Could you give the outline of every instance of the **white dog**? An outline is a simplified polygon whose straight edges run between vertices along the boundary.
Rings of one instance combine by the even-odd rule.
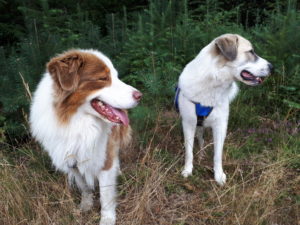
[[[193,146],[197,123],[198,125],[197,136],[201,149],[203,146],[203,137],[204,127],[211,127],[213,132],[214,148],[214,177],[218,184],[224,185],[226,181],[226,176],[223,171],[222,162],[222,156],[223,146],[226,135],[229,112],[229,105],[239,91],[235,81],[240,81],[250,86],[254,86],[262,83],[265,77],[269,75],[272,69],[272,65],[264,59],[255,54],[253,47],[249,41],[238,35],[234,34],[225,34],[218,37],[200,51],[196,58],[187,64],[180,76],[176,96],[176,102],[181,116],[184,135],[185,149],[185,165],[182,174],[185,178],[192,174],[193,166]]]
[[[43,146],[50,156],[55,167],[68,174],[70,180],[74,180],[82,193],[82,197],[80,206],[83,211],[92,208],[93,198],[92,192],[95,180],[99,181],[101,209],[100,225],[114,225],[116,220],[116,179],[119,169],[119,160],[118,156],[119,148],[131,140],[131,132],[127,112],[123,109],[128,109],[136,106],[141,98],[142,94],[134,88],[124,83],[118,79],[118,73],[109,59],[100,52],[93,50],[71,50],[51,59],[47,66],[47,70],[37,88],[31,105],[30,122],[32,134]]]

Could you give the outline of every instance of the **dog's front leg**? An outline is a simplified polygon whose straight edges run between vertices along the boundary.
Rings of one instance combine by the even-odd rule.
[[[71,168],[70,171],[69,176],[69,180],[74,179],[75,179],[76,184],[79,189],[81,192],[81,196],[80,209],[83,211],[87,211],[91,209],[93,205],[93,196],[92,189],[88,187],[88,186],[84,178],[79,172],[77,168]]]
[[[71,186],[74,180],[81,193],[81,198],[80,209],[83,211],[87,211],[91,209],[93,205],[93,195],[92,190],[87,184],[85,179],[80,173],[78,169],[77,164],[76,156],[74,155],[70,155],[66,158],[66,162],[68,166],[69,170],[68,173],[69,183]]]
[[[183,119],[182,122],[184,136],[185,152],[185,164],[184,169],[182,172],[182,176],[187,177],[191,175],[192,174],[193,166],[193,147],[195,134],[196,126],[196,117],[195,115],[195,119],[189,118],[191,119],[187,120]]]
[[[224,172],[223,173],[222,160],[223,147],[227,130],[227,120],[224,116],[223,119],[219,121],[212,127],[213,131],[214,149],[214,176],[217,183],[221,186],[225,184],[226,180],[226,176]]]
[[[108,170],[102,170],[99,176],[100,197],[101,209],[101,216],[100,225],[114,225],[116,221],[116,180],[118,172],[118,164],[116,158],[115,160],[112,167]]]

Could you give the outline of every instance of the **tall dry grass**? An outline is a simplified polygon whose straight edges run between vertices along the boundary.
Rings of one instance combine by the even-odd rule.
[[[228,183],[223,187],[219,187],[213,179],[212,166],[212,148],[209,135],[205,155],[200,157],[199,152],[195,151],[196,164],[193,176],[188,179],[181,178],[180,173],[183,163],[183,149],[180,131],[180,127],[176,126],[174,114],[166,113],[159,118],[147,145],[140,144],[137,140],[127,149],[122,150],[121,155],[123,172],[119,179],[118,218],[117,224],[128,225],[154,224],[169,225],[173,224],[204,225],[216,224],[229,225],[277,225],[298,225],[300,220],[299,211],[300,178],[299,171],[289,166],[289,161],[296,159],[284,156],[283,149],[278,147],[243,159],[234,159],[225,151],[224,166],[228,176]],[[21,224],[40,225],[98,224],[100,207],[98,202],[99,192],[95,192],[95,206],[90,212],[82,213],[78,210],[79,196],[78,190],[69,189],[66,177],[52,168],[48,158],[36,144],[32,143],[14,148],[2,143],[0,166],[0,224],[11,225]],[[242,138],[240,132],[230,132],[225,145],[234,146],[238,137]],[[171,120],[166,120],[166,116],[173,116]]]

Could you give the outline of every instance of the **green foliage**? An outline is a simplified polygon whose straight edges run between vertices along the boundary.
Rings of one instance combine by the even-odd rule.
[[[244,30],[241,26],[231,22],[230,21],[236,21],[236,10],[228,12],[211,7],[216,1],[209,1],[206,6],[201,6],[194,11],[188,9],[187,1],[151,1],[148,9],[137,15],[135,20],[128,24],[132,28],[127,30],[127,39],[122,50],[116,59],[121,68],[120,73],[124,76],[126,81],[135,85],[145,93],[142,104],[151,106],[151,110],[157,111],[162,108],[172,108],[174,91],[179,75],[186,63],[192,59],[200,50],[216,36],[226,32],[235,32],[240,33]],[[144,129],[145,120],[138,124],[140,129]],[[154,120],[157,117],[150,117]],[[196,12],[200,16],[195,16]]]
[[[2,106],[1,113],[5,118],[5,122],[3,128],[11,139],[19,139],[23,137],[27,134],[26,123],[26,113],[28,110],[30,99],[26,96],[26,92],[22,78],[24,79],[24,82],[29,84],[30,91],[34,91],[37,83],[40,79],[42,74],[45,70],[45,65],[49,58],[69,48],[83,47],[84,48],[91,48],[96,43],[101,46],[99,30],[97,26],[93,25],[79,9],[71,17],[63,14],[62,10],[58,9],[49,9],[45,1],[41,1],[42,10],[35,10],[25,7],[18,7],[24,14],[27,27],[27,36],[23,37],[19,43],[15,47],[8,49],[0,48],[1,83],[0,86],[0,102]]]
[[[267,96],[270,98],[271,102],[270,106],[273,106],[284,109],[284,107],[300,110],[300,70],[300,44],[298,40],[300,39],[299,27],[300,21],[300,14],[296,7],[296,1],[289,1],[286,8],[278,8],[271,13],[265,23],[258,25],[253,31],[255,39],[257,39],[257,48],[260,53],[275,65],[275,75],[270,78],[267,87],[269,92]],[[274,110],[274,107],[269,107],[273,110]]]
[[[300,37],[299,26],[300,14],[295,1],[289,1],[287,5],[282,1],[272,1],[268,4],[260,3],[263,9],[254,9],[255,3],[248,3],[241,1],[229,4],[216,0],[210,0],[195,2],[185,0],[179,1],[172,0],[166,1],[151,0],[147,7],[134,9],[133,1],[127,0],[127,7],[121,7],[115,2],[107,3],[100,1],[91,1],[89,5],[85,3],[71,4],[69,0],[61,1],[66,7],[62,9],[56,1],[49,0],[37,1],[14,1],[0,5],[0,11],[5,11],[1,7],[14,8],[16,17],[13,23],[19,25],[26,24],[20,30],[17,25],[11,34],[14,38],[15,44],[11,46],[7,45],[0,48],[0,72],[1,76],[0,93],[1,121],[1,131],[6,133],[13,138],[26,135],[26,115],[28,111],[29,99],[21,78],[28,84],[31,91],[35,90],[36,85],[45,69],[46,62],[54,55],[70,48],[95,48],[100,50],[111,57],[123,80],[139,88],[144,94],[143,101],[140,107],[132,111],[131,116],[138,123],[137,129],[141,131],[154,124],[158,110],[171,109],[173,102],[174,89],[179,75],[186,63],[196,56],[199,51],[215,37],[224,33],[239,33],[252,41],[255,45],[257,52],[274,64],[276,71],[261,87],[251,88],[242,85],[243,92],[237,100],[238,104],[256,106],[247,109],[239,115],[234,116],[236,124],[248,117],[247,112],[253,110],[262,114],[272,114],[278,111],[282,116],[293,115],[299,111],[300,87],[299,63],[300,53],[299,41]],[[116,7],[109,11],[106,7]],[[8,23],[0,23],[1,27]],[[23,22],[18,22],[21,18]]]

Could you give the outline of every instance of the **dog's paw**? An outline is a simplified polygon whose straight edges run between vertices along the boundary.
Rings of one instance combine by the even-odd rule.
[[[192,168],[188,168],[188,169],[185,168],[181,173],[182,176],[186,178],[191,175],[192,175]]]
[[[79,206],[81,211],[85,212],[90,210],[93,206],[93,194],[91,193],[87,193],[89,194],[82,194],[81,201],[80,205]]]
[[[106,216],[102,217],[101,218],[99,225],[115,225],[116,219],[115,217],[104,217]]]
[[[214,176],[217,183],[221,186],[225,185],[226,181],[226,174],[222,171],[215,171]]]

